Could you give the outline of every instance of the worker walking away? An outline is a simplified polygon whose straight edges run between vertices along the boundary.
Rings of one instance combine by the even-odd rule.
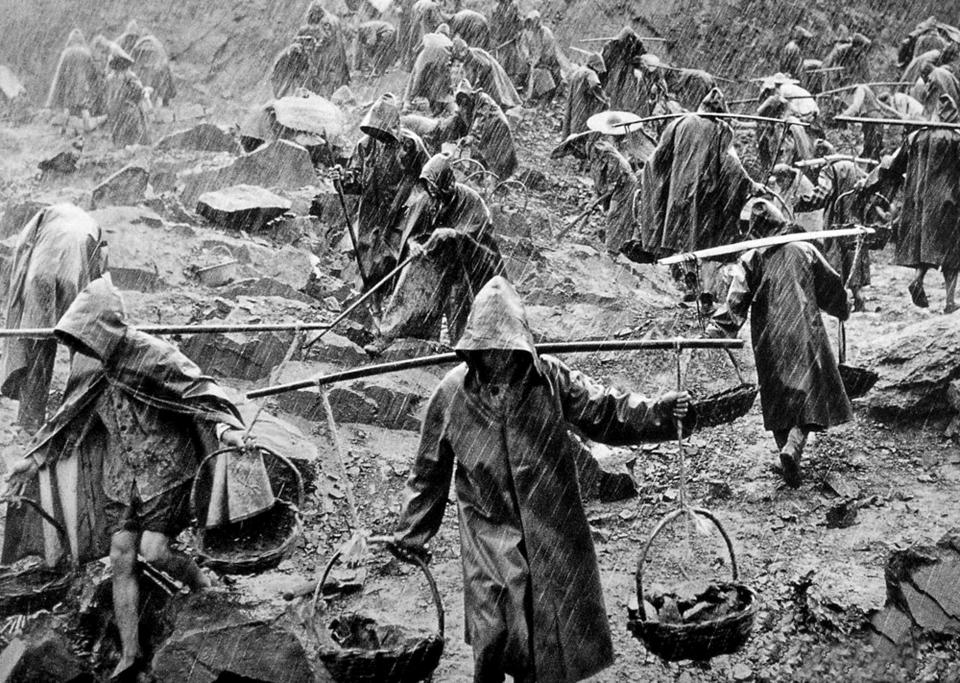
[[[67,42],[60,56],[45,106],[49,109],[64,111],[67,117],[74,116],[82,118],[84,131],[89,131],[93,129],[90,112],[95,102],[99,80],[94,57],[79,29],[74,29],[69,35]],[[68,123],[64,122],[62,134],[66,132]]]

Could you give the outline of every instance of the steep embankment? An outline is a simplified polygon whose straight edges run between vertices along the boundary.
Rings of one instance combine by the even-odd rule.
[[[219,3],[197,0],[162,3],[132,0],[1,0],[0,7],[0,62],[11,65],[28,87],[33,102],[42,102],[65,38],[73,27],[80,27],[89,38],[100,32],[114,39],[132,17],[165,41],[183,89],[195,89],[194,96],[215,102],[267,96],[264,80],[273,58],[297,28],[307,5],[307,0],[241,0]],[[582,38],[609,36],[629,22],[640,32],[673,39],[668,55],[675,64],[700,66],[731,77],[746,78],[768,71],[771,58],[792,26],[799,21],[818,34],[819,52],[825,52],[840,24],[880,40],[887,48],[877,53],[878,62],[884,61],[905,31],[927,15],[936,13],[945,21],[960,22],[960,3],[929,0],[905,3],[900,0],[852,0],[848,2],[776,0],[522,0],[523,9],[538,7],[564,46],[579,45]],[[343,0],[330,0],[335,9],[348,12]],[[472,7],[494,4],[489,0],[463,3]]]

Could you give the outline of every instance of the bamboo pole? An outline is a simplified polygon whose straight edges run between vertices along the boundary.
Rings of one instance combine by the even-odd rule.
[[[915,127],[960,130],[960,123],[941,122],[933,121],[922,121],[899,119],[893,119],[862,117],[845,116],[835,116],[834,121],[853,123]]]
[[[611,36],[607,37],[585,38],[580,40],[579,42],[605,42],[615,40],[619,38],[619,36]],[[649,36],[638,36],[639,40],[651,42],[672,42],[672,39]]]
[[[823,165],[835,161],[841,161],[845,160],[870,165],[878,165],[880,162],[874,159],[856,157],[852,155],[839,154],[835,154],[824,157],[801,160],[794,162],[794,166],[802,168]]]
[[[780,124],[796,125],[803,127],[810,127],[812,124],[801,121],[787,121],[783,119],[754,115],[733,113],[729,112],[681,112],[677,113],[650,116],[641,118],[631,122],[612,124],[616,127],[627,127],[644,123],[679,118],[688,115],[695,115],[704,118],[715,118],[756,121]]]
[[[651,350],[664,350],[690,348],[742,348],[745,343],[741,339],[696,339],[675,338],[669,339],[609,340],[545,343],[536,344],[537,353],[579,353],[605,351]],[[328,384],[417,368],[459,362],[463,359],[454,352],[445,353],[361,367],[290,383],[251,391],[245,396],[249,399],[272,396],[297,390],[324,386]]]
[[[817,97],[829,95],[855,89],[860,86],[873,87],[895,87],[913,85],[908,82],[870,82],[868,83],[864,83],[852,84],[840,87],[814,94],[813,97]]]

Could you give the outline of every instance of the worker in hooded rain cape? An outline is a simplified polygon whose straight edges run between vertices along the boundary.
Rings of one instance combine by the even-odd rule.
[[[520,42],[520,51],[526,66],[525,72],[526,88],[525,98],[530,99],[541,99],[550,100],[563,84],[563,78],[558,44],[551,29],[544,24],[539,11],[533,10],[524,18]]]
[[[106,78],[107,94],[107,124],[110,129],[113,143],[118,147],[149,144],[150,140],[144,109],[150,107],[149,94],[132,69],[134,62],[131,56],[117,46],[113,46],[113,51],[108,61],[110,71]]]
[[[491,37],[491,53],[503,68],[515,86],[522,87],[522,78],[525,68],[520,52],[520,41],[522,29],[522,21],[517,0],[497,0],[497,5],[492,11],[490,19]]]
[[[764,188],[748,176],[734,149],[732,128],[722,120],[701,117],[691,113],[673,121],[666,127],[653,154],[643,169],[640,232],[643,249],[657,258],[680,252],[688,252],[735,242],[739,234],[740,211],[751,192],[761,192]],[[693,270],[685,274],[688,286],[700,289],[706,306],[725,292],[716,290],[711,269],[716,263],[707,261],[701,273],[702,281],[697,283]],[[700,112],[727,111],[722,92],[715,88],[701,103]]]
[[[428,33],[422,37],[404,95],[404,109],[410,109],[415,98],[422,97],[428,101],[431,113],[438,115],[448,110],[452,102],[451,68],[453,49],[453,44],[449,34],[449,28],[443,23],[436,32]]]
[[[587,130],[587,121],[592,115],[610,108],[610,102],[601,85],[601,80],[607,71],[602,57],[596,53],[590,53],[585,64],[578,67],[571,75],[569,81],[570,86],[561,129],[562,138]]]
[[[663,76],[671,99],[675,101],[682,107],[689,110],[695,108],[712,89],[717,86],[715,77],[706,70],[686,68],[672,68],[664,70]]]
[[[48,512],[65,524],[72,557],[82,564],[110,554],[113,577],[113,605],[123,649],[114,676],[140,668],[138,555],[195,590],[211,585],[190,557],[171,550],[170,543],[190,522],[190,491],[201,459],[220,445],[243,447],[243,426],[237,410],[218,385],[170,343],[134,329],[125,323],[123,301],[107,277],[92,281],[77,297],[55,328],[56,338],[74,353],[63,405],[36,436],[26,456],[13,464],[8,478],[9,492],[25,486],[28,497],[42,501]],[[9,507],[7,514],[3,553],[4,564],[34,553],[53,561],[63,550],[52,532],[29,507]],[[253,514],[273,505],[273,491],[262,491],[264,495],[246,498],[255,507],[240,511]]]
[[[634,213],[634,201],[638,186],[638,180],[628,159],[609,140],[599,140],[588,148],[589,160],[595,191],[598,197],[609,196],[601,205],[605,211],[607,220],[604,243],[608,252],[615,259],[624,243],[632,238],[636,229]]]
[[[604,87],[609,99],[610,109],[638,113],[641,108],[637,79],[634,72],[640,65],[640,57],[647,52],[640,38],[631,27],[624,27],[616,38],[604,44],[601,55],[607,71]]]
[[[91,130],[90,112],[95,102],[99,80],[96,66],[93,55],[79,29],[74,29],[70,34],[59,59],[53,81],[46,102],[46,108],[56,110],[65,110],[68,115],[82,117],[85,130]]]
[[[792,31],[790,41],[781,49],[779,66],[778,71],[796,79],[804,79],[804,57],[814,37],[810,31],[800,26],[795,26]]]
[[[359,127],[365,135],[357,144],[347,168],[335,167],[331,175],[335,181],[342,180],[344,193],[360,195],[357,223],[357,234],[361,260],[371,285],[380,281],[397,263],[389,245],[397,243],[402,227],[404,208],[410,193],[417,184],[423,167],[428,157],[424,143],[416,134],[401,127],[398,102],[392,93],[385,93],[375,103]]]
[[[794,242],[745,252],[740,259],[723,306],[716,312],[706,333],[708,337],[735,337],[749,315],[765,430],[772,431],[778,448],[782,476],[790,487],[801,485],[800,460],[809,433],[850,421],[852,409],[841,379],[836,359],[821,316],[822,311],[843,321],[849,317],[847,295],[839,274],[831,268],[819,251],[809,242]],[[798,230],[797,226],[789,225],[777,207],[767,200],[760,199],[752,207],[750,233],[759,236],[783,234]]]
[[[490,49],[490,27],[487,18],[479,12],[468,9],[464,9],[457,12],[450,17],[448,23],[453,36],[461,36],[467,45],[485,50]]]
[[[823,209],[826,230],[849,227],[857,222],[856,207],[860,197],[859,187],[868,175],[852,159],[833,159],[824,164],[819,173],[816,187],[808,194],[800,198],[797,209],[803,211]],[[865,311],[865,304],[861,291],[863,287],[870,285],[871,277],[869,249],[863,244],[858,250],[856,243],[848,238],[826,240],[824,254],[830,264],[840,275],[844,284],[852,290],[854,304],[853,312]],[[835,148],[826,140],[817,140],[817,156],[826,157],[836,154]]]
[[[459,513],[467,642],[474,648],[474,682],[491,683],[510,675],[514,681],[563,683],[585,679],[613,663],[613,644],[593,541],[580,494],[571,428],[602,444],[623,445],[674,438],[678,419],[688,433],[694,421],[687,392],[669,392],[655,399],[606,388],[554,358],[537,354],[521,300],[511,284],[499,276],[490,281],[478,294],[464,332],[455,348],[465,362],[447,374],[431,397],[423,423],[419,448],[409,477],[395,541],[402,551],[425,555],[425,546],[440,528],[453,479]]]
[[[504,112],[488,94],[477,88],[472,88],[468,82],[462,82],[455,97],[458,107],[467,115],[468,133],[462,141],[461,146],[470,149],[472,158],[476,159],[484,168],[495,174],[500,181],[508,179],[518,168],[518,157],[510,124]]]
[[[506,71],[491,54],[478,47],[469,47],[463,39],[458,36],[452,40],[452,59],[462,63],[464,78],[471,82],[475,87],[484,91],[495,101],[498,106],[506,110],[521,105],[522,101]]]
[[[407,202],[406,218],[400,240],[391,246],[398,261],[413,253],[422,254],[405,268],[383,312],[378,340],[369,350],[375,353],[399,337],[439,338],[442,320],[445,316],[450,337],[454,342],[461,337],[475,295],[490,278],[505,274],[505,265],[495,238],[489,209],[476,191],[456,181],[448,154],[437,154],[424,166],[417,189]]]
[[[142,30],[135,19],[131,19],[126,26],[124,31],[114,42],[123,50],[129,53],[143,34]]]
[[[960,224],[960,143],[960,130],[925,128],[909,134],[892,156],[885,158],[863,185],[866,192],[878,192],[889,198],[899,189],[903,189],[903,205],[898,219],[895,264],[916,269],[916,276],[907,288],[915,305],[926,308],[929,304],[924,287],[925,274],[932,268],[941,270],[945,282],[946,296],[944,312],[948,314],[958,310],[955,294],[960,264],[960,240],[957,235]],[[937,120],[949,123],[960,123],[956,101],[942,94]]]
[[[159,106],[168,106],[170,102],[176,95],[176,89],[167,52],[158,38],[151,34],[146,34],[139,38],[129,53],[134,62],[134,70],[145,88],[152,88],[152,101]]]
[[[20,232],[14,253],[7,296],[6,329],[22,329],[53,328],[83,288],[106,271],[107,258],[106,245],[99,226],[89,214],[73,204],[57,204],[46,208],[35,214]],[[4,342],[1,394],[19,401],[18,422],[32,434],[45,422],[48,394],[53,372],[57,347],[55,339],[10,338]]]
[[[306,87],[310,78],[312,65],[311,58],[314,48],[314,38],[304,35],[297,35],[290,44],[279,53],[274,61],[271,73],[271,86],[274,97],[279,98],[295,94],[298,89]]]
[[[920,74],[925,84],[922,94],[922,102],[924,109],[924,116],[929,119],[934,118],[940,107],[940,96],[944,95],[954,102],[960,102],[960,81],[948,70],[943,67],[935,66],[931,62],[926,62],[921,65]]]
[[[762,174],[767,174],[779,163],[793,164],[797,161],[813,158],[813,144],[801,119],[786,98],[778,94],[772,94],[761,103],[757,110],[757,115],[775,119],[781,119],[784,123],[758,122],[756,133],[758,156]]]
[[[398,55],[397,40],[397,29],[391,23],[380,20],[372,20],[361,23],[358,27],[355,43],[355,53],[354,70],[361,73],[368,67],[371,69],[371,76],[376,77],[382,76],[390,66],[396,63]]]
[[[310,76],[304,87],[321,96],[328,97],[340,87],[350,83],[349,61],[347,56],[345,31],[338,16],[324,8],[321,0],[314,0],[308,8],[304,24],[298,31],[298,35],[313,38],[312,43],[303,43],[309,45],[310,69]]]

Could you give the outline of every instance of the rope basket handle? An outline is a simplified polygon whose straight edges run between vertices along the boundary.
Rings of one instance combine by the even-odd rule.
[[[648,620],[644,606],[643,569],[646,562],[648,553],[655,539],[667,525],[682,515],[687,514],[698,514],[712,522],[719,531],[726,545],[730,557],[732,574],[732,579],[735,583],[739,578],[739,573],[734,549],[730,537],[720,522],[708,509],[687,507],[678,509],[669,513],[662,518],[645,544],[640,558],[637,565],[636,578],[636,587],[639,611],[643,621]]]
[[[265,453],[277,459],[293,473],[297,488],[297,499],[294,510],[298,513],[304,504],[305,494],[302,476],[296,466],[286,457],[265,446],[256,445],[261,454]],[[191,485],[190,502],[191,511],[197,521],[201,519],[197,509],[197,491],[200,475],[208,462],[219,455],[234,452],[243,451],[243,449],[234,446],[220,449],[207,455],[201,462],[197,469]]]
[[[404,554],[400,553],[392,542],[383,537],[370,537],[369,542],[383,545],[399,560],[412,564],[419,568],[427,581],[435,607],[440,638],[443,639],[445,634],[445,619],[442,601],[436,582],[425,561],[418,555],[412,553]],[[334,565],[340,558],[343,552],[341,548],[335,552],[328,562],[314,592],[312,603],[314,610],[319,599],[323,592],[323,588]]]
[[[58,535],[60,544],[69,560],[71,565],[76,565],[72,552],[69,537],[64,526],[42,507],[41,503],[31,498],[20,496],[12,496],[6,499],[7,504],[15,505],[21,503],[25,503],[32,508],[49,524],[54,528]]]
[[[516,179],[508,178],[508,179],[500,181],[494,188],[490,194],[494,194],[502,188],[518,187],[520,192],[524,198],[523,210],[524,214],[527,210],[530,197],[530,191],[526,184]]]

